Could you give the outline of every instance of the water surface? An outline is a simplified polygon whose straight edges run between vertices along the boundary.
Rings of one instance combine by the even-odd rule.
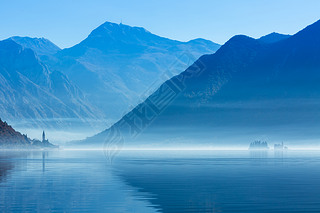
[[[109,162],[103,151],[44,151],[26,152],[0,151],[0,212],[71,212],[187,212],[320,212],[320,206],[320,152],[316,151],[288,151],[284,152],[214,151],[122,151]]]

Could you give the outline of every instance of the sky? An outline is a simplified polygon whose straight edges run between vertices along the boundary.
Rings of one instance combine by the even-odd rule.
[[[0,0],[0,40],[13,36],[45,37],[62,48],[71,47],[87,37],[92,30],[107,21],[135,26],[140,26],[155,34],[175,40],[186,41],[197,38],[204,38],[222,44],[235,35],[242,34],[257,38],[272,32],[277,32],[287,34],[293,34],[310,24],[320,19],[320,0],[209,0],[85,0]]]

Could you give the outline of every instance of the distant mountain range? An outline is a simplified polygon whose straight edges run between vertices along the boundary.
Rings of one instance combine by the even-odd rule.
[[[241,144],[246,146],[251,142],[258,139],[274,142],[284,141],[290,144],[319,145],[315,139],[319,138],[320,116],[320,20],[292,36],[273,34],[258,39],[254,39],[243,35],[234,36],[214,54],[203,56],[185,71],[162,84],[160,88],[111,127],[101,133],[74,144],[90,146],[102,145],[114,147],[126,146],[155,147],[160,146],[164,147],[185,145],[199,147],[199,143],[215,147],[221,147]]]
[[[93,125],[90,121],[102,120],[106,126],[106,119],[110,123],[118,119],[131,108],[142,101],[166,80],[181,72],[202,55],[215,52],[220,46],[208,40],[198,39],[187,42],[181,42],[172,40],[155,35],[142,28],[106,22],[93,31],[86,39],[73,47],[62,50],[50,41],[44,38],[12,37],[6,40],[0,41],[0,98],[1,118],[24,127],[55,127],[59,129],[72,128],[82,126],[89,128]]]

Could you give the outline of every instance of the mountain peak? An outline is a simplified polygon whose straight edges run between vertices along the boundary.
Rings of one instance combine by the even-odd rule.
[[[234,36],[226,42],[226,44],[235,43],[245,43],[253,41],[254,39],[248,36],[244,35],[236,35]]]
[[[133,29],[131,28],[138,30],[139,30],[146,32],[150,32],[148,31],[144,28],[143,27],[131,26],[121,23],[119,23],[119,24],[107,21],[101,25],[99,26],[110,27],[118,27],[124,29]]]
[[[215,43],[209,40],[201,38],[198,38],[190,40],[186,43],[193,44],[201,44],[212,45],[216,45],[220,46],[220,44]]]
[[[107,21],[98,27],[94,30],[93,30],[89,36],[90,37],[100,37],[113,36],[111,35],[118,36],[122,35],[129,36],[130,34],[134,34],[138,33],[143,34],[141,33],[147,34],[151,34],[151,33],[142,27],[131,27],[131,26],[120,23],[120,24],[109,22]]]
[[[277,32],[273,32],[271,33],[266,35],[259,38],[259,40],[265,43],[274,43],[288,38],[292,36],[291,35],[285,34],[275,33]]]
[[[165,38],[162,38],[149,32],[141,27],[133,27],[123,24],[119,24],[108,22],[106,22],[95,29],[94,29],[86,39],[79,44],[92,48],[96,48],[103,51],[113,51],[114,49],[119,50],[127,51],[131,52],[136,50],[134,49],[139,49],[138,45],[141,45],[145,47],[150,46],[150,42],[158,41]]]
[[[258,46],[260,46],[259,42],[255,39],[245,35],[238,35],[234,36],[225,43],[217,52],[218,53],[223,52],[227,50],[232,49],[238,51],[240,48],[240,50],[243,48],[247,49],[248,48],[255,48]]]
[[[9,40],[11,40],[24,47],[24,48],[28,48],[31,49],[39,55],[50,55],[54,54],[60,50],[60,48],[49,40],[45,38],[35,38],[27,37],[13,36],[15,37],[10,37]]]

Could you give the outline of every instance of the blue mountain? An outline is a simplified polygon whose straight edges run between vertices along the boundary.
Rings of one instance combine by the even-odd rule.
[[[56,53],[61,50],[61,49],[49,40],[44,38],[37,38],[23,37],[15,36],[10,38],[8,38],[14,41],[18,44],[25,48],[28,48],[33,50],[38,56],[55,54]]]
[[[73,47],[62,50],[50,41],[44,38],[32,38],[15,36],[0,42],[0,95],[0,107],[2,112],[1,117],[18,127],[53,127],[64,130],[68,126],[78,127],[80,125],[88,129],[94,129],[99,124],[114,121],[119,118],[133,106],[140,102],[145,96],[150,94],[164,81],[181,72],[197,59],[201,55],[215,51],[221,46],[210,41],[202,39],[197,39],[187,42],[179,42],[154,35],[142,28],[106,22],[93,31],[86,39]]]
[[[279,33],[274,32],[272,33],[271,33],[267,35],[263,36],[260,38],[258,39],[261,41],[267,43],[272,43],[280,41],[286,39],[290,37],[290,35],[279,34]]]
[[[228,41],[214,54],[202,56],[185,71],[162,84],[160,88],[111,127],[100,133],[75,144],[90,146],[102,145],[115,147],[128,146],[151,147],[160,146],[164,147],[173,146],[195,146],[206,145],[218,147],[247,144],[256,139],[263,139],[271,142],[287,141],[290,145],[301,144],[307,144],[319,145],[313,140],[319,137],[320,117],[318,110],[320,102],[320,20],[294,35],[274,42],[266,42],[260,39],[255,39],[242,35],[235,36]]]
[[[111,119],[115,121],[121,118],[121,116],[143,100],[154,91],[166,80],[183,71],[203,54],[212,54],[221,46],[210,41],[203,39],[197,39],[186,42],[182,42],[169,39],[155,35],[140,27],[133,27],[126,25],[106,22],[91,32],[87,38],[78,44],[70,48],[64,49],[49,57],[44,61],[52,70],[60,70],[72,80],[85,94],[92,105],[96,106],[105,113],[105,118]]]
[[[12,39],[8,39],[0,42],[0,100],[1,118],[9,121],[17,127],[57,127],[62,126],[65,128],[73,125],[70,120],[61,121],[64,119],[78,119],[84,123],[86,119],[93,119],[99,117],[99,111],[88,103],[83,94],[63,73],[56,70],[51,70],[44,64],[40,60],[36,53],[32,50],[24,47],[17,43]]]

